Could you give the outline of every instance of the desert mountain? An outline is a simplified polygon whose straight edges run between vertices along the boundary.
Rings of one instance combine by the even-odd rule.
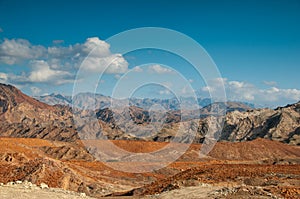
[[[86,129],[87,132],[92,131],[92,128],[99,128],[97,133],[101,133],[105,135],[110,139],[138,139],[131,135],[126,134],[120,127],[124,125],[127,129],[139,132],[137,126],[144,126],[151,122],[154,123],[165,123],[161,129],[154,135],[146,139],[140,138],[139,139],[150,141],[169,141],[176,132],[178,122],[197,119],[191,128],[195,128],[195,124],[199,122],[195,143],[201,143],[207,131],[210,120],[214,117],[213,112],[216,107],[221,106],[225,106],[230,109],[225,118],[225,124],[221,136],[221,140],[238,142],[243,141],[253,140],[259,137],[283,142],[298,145],[300,144],[300,102],[288,106],[275,109],[248,109],[247,105],[230,102],[226,104],[222,103],[215,103],[205,107],[200,110],[200,115],[190,110],[181,112],[175,110],[159,114],[159,112],[151,112],[140,107],[130,105],[128,114],[131,121],[129,122],[121,120],[117,124],[111,110],[107,108],[90,112],[89,114],[95,114],[100,125],[90,124],[83,122],[77,128]],[[74,124],[72,111],[70,107],[61,105],[57,105],[51,106],[34,99],[24,94],[16,88],[10,85],[0,84],[0,119],[1,123],[0,130],[0,136],[13,137],[40,138],[51,140],[66,141],[75,141],[78,137]],[[65,99],[62,95],[58,97]],[[83,98],[83,96],[77,96]]]
[[[49,105],[58,105],[56,104],[65,105],[71,105],[72,103],[72,98],[71,96],[67,96],[60,94],[55,94],[53,93],[49,95],[37,96],[33,98],[38,99],[36,100],[40,101]]]
[[[185,103],[187,107],[201,108],[209,109],[212,103],[209,98],[198,98],[196,106],[192,103],[195,103],[195,99],[186,97],[186,98],[182,97],[178,100],[175,98],[166,99],[148,98],[131,98],[128,102],[129,106],[134,106],[142,108],[148,110],[154,105],[159,105],[163,107],[167,110],[181,110],[180,103]],[[123,100],[114,99],[108,96],[105,96],[101,94],[85,93],[80,93],[74,96],[74,105],[86,108],[103,109],[109,107],[113,101],[118,104],[124,102]],[[59,94],[49,94],[51,95],[39,96],[35,96],[34,98],[42,102],[50,105],[54,105],[58,104],[63,105],[72,105],[72,96],[65,95]],[[242,102],[228,102],[225,104],[227,107],[227,111],[232,111],[237,110],[242,111],[246,111],[254,108],[253,104]]]
[[[259,137],[268,139],[275,140],[287,143],[300,145],[300,102],[294,104],[285,106],[286,107],[280,107],[274,110],[270,109],[258,109],[245,112],[240,112],[236,111],[228,113],[226,117],[226,120],[222,135],[222,139],[230,141],[240,141],[253,140]]]
[[[220,139],[226,141],[236,142],[253,140],[257,138],[264,138],[268,139],[296,145],[300,145],[300,102],[294,104],[284,107],[280,107],[276,109],[255,109],[247,110],[245,106],[244,109],[242,105],[236,106],[236,103],[229,103],[226,105],[223,103],[215,103],[201,109],[198,116],[199,112],[187,111],[184,112],[176,111],[167,112],[163,118],[165,126],[158,135],[150,138],[150,140],[167,141],[176,133],[177,123],[181,122],[185,123],[188,120],[192,120],[196,119],[195,122],[199,122],[197,133],[194,141],[200,143],[203,141],[208,129],[210,121],[215,118],[213,113],[216,107],[223,106],[232,107],[231,111],[227,112],[224,121],[224,125]],[[135,124],[148,124],[151,120],[149,112],[137,107],[130,107],[129,111],[130,117]],[[118,124],[115,123],[113,112],[107,108],[106,109],[102,109],[97,112],[98,119],[102,121],[106,124],[109,124],[111,128],[118,129]],[[128,139],[128,137],[123,137],[122,133],[117,136],[118,139]],[[234,110],[237,106],[239,110]],[[109,138],[114,139],[114,136]],[[110,136],[114,135],[113,132]]]
[[[60,105],[56,106],[51,106],[38,101],[24,94],[16,88],[10,85],[0,84],[0,120],[1,124],[0,129],[0,135],[7,137],[20,137],[39,138],[55,140],[75,140],[76,136],[76,133],[73,126],[72,117],[72,113],[69,107],[65,107]]]
[[[159,170],[148,173],[128,173],[115,170],[110,167],[114,165],[123,168],[130,168],[133,164],[129,156],[118,162],[113,161],[99,162],[82,146],[90,141],[96,146],[103,145],[109,142],[123,149],[137,154],[154,152],[169,144],[161,141],[169,141],[176,131],[181,115],[178,111],[171,111],[165,114],[164,120],[168,119],[163,129],[147,141],[133,141],[137,138],[123,132],[110,109],[100,109],[93,112],[77,110],[82,116],[91,114],[95,114],[100,127],[99,132],[107,135],[110,140],[96,140],[80,141],[75,129],[71,107],[60,105],[51,106],[29,97],[13,86],[0,84],[0,177],[1,183],[15,182],[20,181],[38,184],[45,183],[52,187],[84,193],[89,196],[100,198],[104,196],[122,196],[137,197],[159,193],[165,194],[174,189],[192,186],[201,191],[210,184],[217,184],[221,187],[210,186],[216,192],[220,190],[229,190],[227,194],[236,194],[240,191],[247,193],[245,197],[238,196],[235,198],[250,198],[246,196],[258,195],[267,198],[272,194],[279,197],[292,198],[297,198],[299,191],[299,146],[293,146],[281,142],[299,145],[300,111],[300,102],[273,110],[269,109],[259,109],[243,111],[234,111],[227,113],[221,139],[232,142],[218,142],[205,158],[199,159],[199,151],[202,144],[191,144],[185,154],[171,164]],[[198,133],[195,142],[201,142],[207,130],[209,119],[216,117],[212,112],[219,107],[226,104],[216,104],[204,108],[207,116],[196,120],[189,118],[193,122]],[[137,125],[146,126],[151,120],[153,113],[136,106],[130,106],[128,114],[132,122],[123,125]],[[94,126],[83,122],[80,127],[88,132]],[[134,166],[141,164],[145,166],[142,158],[140,162],[134,162]],[[158,163],[153,158],[153,162],[147,162],[147,166]],[[108,155],[99,151],[100,156]],[[233,184],[236,186],[231,189],[229,184]],[[214,195],[210,198],[221,198]],[[198,185],[202,183],[207,183],[202,186]],[[160,122],[159,117],[155,122]],[[267,139],[255,139],[259,137]],[[248,141],[243,143],[239,141]],[[190,121],[182,121],[186,123]],[[171,198],[179,198],[175,196]]]

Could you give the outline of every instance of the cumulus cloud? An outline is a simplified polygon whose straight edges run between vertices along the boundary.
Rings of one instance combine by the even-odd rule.
[[[31,66],[33,69],[30,73],[28,78],[29,82],[33,82],[48,83],[60,84],[67,83],[69,78],[70,81],[72,77],[72,74],[66,71],[56,70],[51,69],[47,62],[46,62],[42,60],[36,60],[31,62]]]
[[[0,82],[5,83],[12,83],[15,85],[20,85],[38,83],[44,83],[56,85],[59,85],[67,83],[72,83],[74,78],[74,75],[66,71],[56,70],[51,69],[51,68],[48,64],[48,63],[42,60],[33,60],[35,61],[31,61],[29,65],[31,66],[32,70],[28,73],[23,72],[23,73],[16,75],[17,74],[7,73],[0,73]]]
[[[74,77],[79,67],[90,73],[97,73],[101,72],[111,74],[120,74],[125,73],[128,69],[128,63],[121,54],[115,54],[111,53],[109,44],[101,40],[97,37],[93,37],[91,38],[87,38],[85,42],[67,46],[55,46],[46,47],[32,44],[28,41],[23,39],[5,39],[0,45],[0,64],[13,65],[22,65],[30,68],[31,70],[24,74],[2,74],[0,81],[4,81],[15,84],[20,83],[51,83],[55,85],[68,83],[72,83],[72,77]],[[58,44],[63,43],[63,40],[54,40],[53,43]],[[89,55],[88,59],[85,58]]]
[[[143,72],[143,69],[139,66],[137,66],[133,68],[132,71],[137,72]]]
[[[300,100],[300,90],[296,89],[284,89],[272,86],[266,89],[260,89],[252,84],[246,82],[240,81],[230,81],[225,78],[219,78],[217,79],[209,80],[209,86],[202,87],[201,91],[217,96],[221,88],[225,87],[227,99],[231,101],[245,101],[263,105],[270,105],[270,106],[295,102]]]
[[[101,57],[106,57],[110,55],[111,55],[110,50],[110,45],[104,41],[101,40],[97,37],[91,37],[93,38],[88,38],[84,44],[83,43],[82,48],[83,52],[88,53],[89,53],[93,50],[92,56]]]
[[[115,54],[105,57],[98,57],[94,56],[90,57],[84,61],[81,66],[83,70],[91,72],[101,73],[116,74],[121,74],[127,72],[128,68],[128,64],[126,60],[119,54]]]
[[[149,72],[153,73],[162,74],[172,73],[174,72],[170,69],[166,67],[164,67],[158,64],[154,64],[156,65],[152,65],[148,67],[149,71]]]
[[[264,98],[265,101],[269,101],[273,102],[285,100],[290,102],[295,101],[299,101],[300,99],[300,90],[296,89],[283,89],[275,87],[271,87],[271,88],[264,90],[259,90],[259,94],[260,92]]]
[[[125,73],[128,69],[128,63],[121,54],[112,54],[110,51],[110,45],[104,41],[100,40],[97,36],[92,38],[88,38],[83,44],[77,44],[66,47],[57,46],[49,47],[48,50],[48,54],[49,58],[48,62],[50,62],[59,68],[59,65],[65,69],[70,68],[76,69],[80,68],[85,71],[99,73],[118,74]]]
[[[0,62],[2,62],[6,64],[11,65],[27,60],[40,58],[40,57],[44,55],[45,51],[45,47],[39,45],[35,46],[30,43],[29,41],[22,39],[14,39],[8,40],[10,39],[4,39],[4,40],[0,45]]]

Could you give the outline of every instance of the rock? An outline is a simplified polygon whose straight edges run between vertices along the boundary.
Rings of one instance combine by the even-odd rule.
[[[5,185],[10,186],[12,186],[16,184],[13,182],[9,182]]]
[[[244,181],[244,182],[246,185],[255,186],[265,186],[266,184],[266,183],[263,179],[259,178],[246,178]]]
[[[48,189],[49,188],[47,184],[43,183],[41,183],[40,186],[41,189]]]
[[[235,111],[227,113],[223,130],[221,137],[221,140],[232,141],[244,141],[253,140],[257,138],[264,138],[278,141],[291,144],[296,145],[300,144],[300,139],[296,136],[300,135],[300,102],[294,104],[283,107],[280,107],[276,109],[257,109],[249,111],[243,112]]]

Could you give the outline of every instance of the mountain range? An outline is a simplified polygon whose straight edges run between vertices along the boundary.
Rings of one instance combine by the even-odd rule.
[[[0,136],[11,137],[41,138],[50,140],[67,141],[76,141],[79,137],[77,131],[79,127],[87,131],[92,131],[96,128],[94,124],[83,123],[78,126],[74,126],[73,109],[67,105],[49,105],[26,95],[16,88],[10,85],[0,84]],[[109,108],[90,110],[89,114],[94,114],[99,123],[97,131],[98,134],[106,135],[108,139],[125,139],[155,141],[170,141],[176,131],[180,122],[184,123],[188,121],[192,121],[197,124],[197,133],[194,142],[201,143],[206,135],[210,122],[210,118],[217,117],[211,113],[216,102],[205,107],[200,110],[201,115],[192,114],[191,110],[187,110],[187,115],[192,115],[194,116],[182,119],[184,113],[174,110],[165,112],[161,120],[151,120],[152,113],[146,109],[136,106],[129,106],[129,114],[132,121],[127,123],[124,119],[116,122],[114,116]],[[231,108],[224,118],[224,127],[221,133],[221,140],[236,142],[253,140],[257,138],[265,138],[295,145],[300,145],[300,102],[275,109],[252,109],[244,104],[230,102],[225,105]],[[163,127],[154,134],[146,138],[136,137],[124,130],[122,125],[126,126],[126,130],[138,131],[140,126],[146,125],[151,122],[155,123],[164,121]],[[97,103],[101,104],[100,98],[105,99],[103,103],[104,105],[110,97],[99,96]],[[71,99],[60,95],[55,95],[55,99],[61,99],[64,101]],[[217,105],[225,106],[224,102]],[[76,111],[82,113],[78,108]],[[46,99],[50,100],[49,95]],[[87,114],[86,109],[84,114]]]
[[[148,110],[154,105],[159,105],[167,110],[178,110],[182,109],[181,104],[185,103],[185,107],[190,107],[190,109],[195,108],[203,108],[208,106],[212,104],[211,98],[199,98],[195,99],[191,97],[179,97],[179,99],[173,98],[166,99],[152,98],[131,98],[127,101],[125,100],[115,99],[108,96],[105,96],[101,94],[85,93],[80,93],[76,95],[72,98],[72,96],[57,94],[53,93],[49,95],[38,96],[34,96],[34,98],[44,103],[51,105],[56,105],[56,104],[72,106],[79,106],[83,108],[103,109],[108,107],[112,105],[112,102],[117,104],[123,102],[123,103],[127,102],[129,106],[136,106]],[[252,109],[256,106],[250,103],[244,102],[227,102],[227,111],[239,110],[242,111]]]
[[[0,193],[6,193],[2,190],[15,182],[18,185],[32,183],[39,185],[46,183],[49,187],[79,192],[95,198],[115,198],[119,197],[142,198],[156,197],[161,198],[178,198],[178,193],[184,193],[181,198],[185,198],[188,194],[196,198],[268,198],[299,198],[300,128],[300,102],[275,109],[242,109],[244,105],[236,103],[212,103],[198,111],[202,114],[197,115],[197,110],[170,110],[162,114],[157,110],[150,110],[131,105],[125,109],[113,110],[109,107],[94,110],[73,108],[67,105],[50,105],[25,95],[18,89],[10,85],[0,84]],[[197,132],[194,140],[185,153],[173,162],[158,170],[144,173],[132,172],[123,172],[125,168],[154,166],[161,163],[155,158],[145,162],[147,155],[155,153],[166,146],[177,130],[179,124],[190,127],[186,124],[193,124],[192,128]],[[224,127],[221,133],[220,140],[205,157],[200,157],[199,152],[212,119],[220,119],[224,119]],[[122,157],[118,162],[110,157],[117,152],[108,147],[108,154],[98,149],[98,154],[108,157],[107,161],[100,161],[87,146],[88,141],[96,146],[105,146],[110,143],[141,158],[137,162],[132,155]],[[139,129],[152,123],[157,124],[164,123],[157,133],[145,138],[138,136]],[[77,132],[83,128],[86,132],[96,132],[95,137],[99,140],[84,140]],[[222,106],[234,107],[222,117],[213,113]],[[92,114],[96,117],[94,122],[75,120],[78,116],[82,119]],[[10,193],[23,197],[19,189],[9,189]],[[118,121],[118,114],[128,116]],[[101,135],[106,135],[109,140],[102,139]],[[28,190],[34,191],[34,187],[29,187]],[[182,143],[175,146],[183,146],[187,144]],[[126,133],[126,127],[131,131]]]

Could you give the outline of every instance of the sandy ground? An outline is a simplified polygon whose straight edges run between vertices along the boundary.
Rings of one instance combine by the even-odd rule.
[[[198,199],[211,198],[215,198],[209,195],[211,194],[211,193],[219,189],[221,189],[221,187],[212,186],[206,185],[208,186],[203,186],[185,187],[180,189],[174,190],[167,192],[161,193],[163,194],[151,196],[151,198],[164,199],[188,199]]]
[[[34,187],[28,188],[22,185],[3,185],[5,186],[0,186],[0,198],[3,199],[93,199],[84,195],[81,195],[78,193],[67,191],[60,189],[42,189],[38,187]]]

